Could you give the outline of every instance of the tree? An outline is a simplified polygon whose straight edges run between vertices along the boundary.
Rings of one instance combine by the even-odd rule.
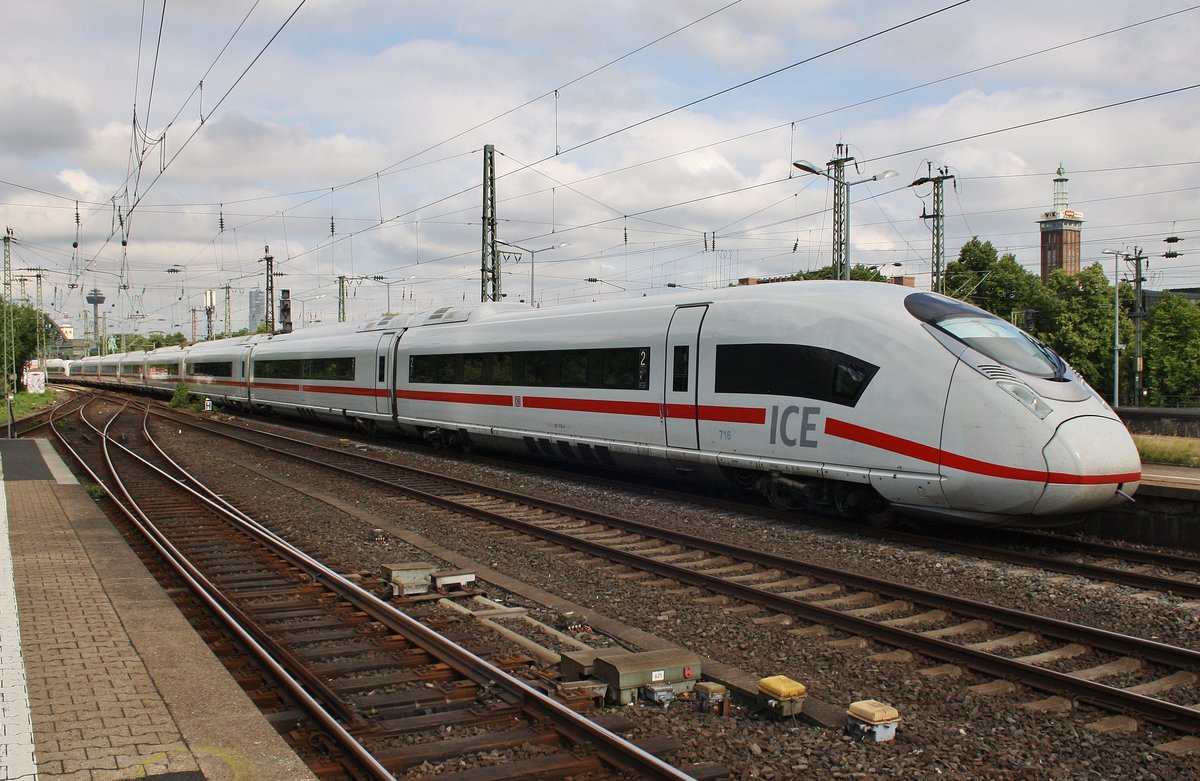
[[[15,376],[15,388],[20,390],[22,381],[23,367],[29,362],[37,358],[38,334],[41,330],[43,346],[53,344],[57,331],[45,315],[30,306],[7,303],[3,305],[2,320],[6,327],[11,321],[13,332],[13,354],[5,355],[6,361],[3,369],[10,379]]]
[[[1153,406],[1177,406],[1195,401],[1200,394],[1200,307],[1185,297],[1164,292],[1162,299],[1149,311],[1143,345],[1146,363],[1145,386],[1147,393],[1146,401]]]
[[[1096,262],[1075,275],[1070,275],[1060,269],[1052,272],[1046,283],[1048,312],[1039,316],[1037,335],[1057,352],[1086,380],[1095,388],[1112,387],[1112,289],[1101,266]]]
[[[947,294],[966,301],[1030,330],[1035,326],[1024,316],[1030,312],[1034,317],[1046,308],[1046,296],[1038,277],[1024,269],[1010,252],[998,258],[996,248],[989,242],[981,242],[976,236],[962,246],[958,260],[946,265]]]

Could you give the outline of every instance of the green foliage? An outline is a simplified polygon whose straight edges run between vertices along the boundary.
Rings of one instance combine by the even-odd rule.
[[[0,321],[6,324],[12,322],[14,354],[4,356],[8,359],[1,368],[10,377],[15,375],[18,391],[22,380],[22,367],[36,357],[39,329],[45,346],[55,344],[57,332],[47,317],[29,305],[8,303],[3,305],[3,310],[0,314]]]
[[[1046,284],[1048,312],[1039,317],[1039,323],[1042,327],[1037,335],[1060,354],[1095,388],[1103,394],[1112,385],[1113,292],[1100,265],[1092,264],[1073,277],[1060,269],[1052,272]]]
[[[94,483],[84,483],[82,486],[87,494],[94,500],[98,501],[107,496],[107,492],[102,485]]]
[[[13,416],[15,421],[34,413],[43,408],[51,406],[57,402],[59,395],[57,391],[50,390],[40,394],[35,394],[24,392],[19,392],[14,395]],[[7,401],[5,398],[0,405],[0,423],[6,424],[8,420],[8,410]]]
[[[192,399],[191,394],[186,383],[180,382],[176,386],[171,400],[170,401],[170,406],[176,408],[192,408]]]
[[[1154,406],[1177,406],[1183,403],[1194,402],[1200,395],[1200,306],[1185,297],[1164,293],[1163,297],[1150,311],[1144,333],[1143,350],[1146,361],[1145,386],[1147,393],[1144,403]]]
[[[166,346],[186,345],[190,341],[180,332],[169,334],[157,331],[146,334],[123,334],[118,337],[118,341],[122,346],[122,352],[128,352],[147,351]]]
[[[1134,434],[1133,438],[1143,462],[1150,463],[1176,464],[1195,467],[1200,465],[1200,441],[1193,438],[1167,436]]]

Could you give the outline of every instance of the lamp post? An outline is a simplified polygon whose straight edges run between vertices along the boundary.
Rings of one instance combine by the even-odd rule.
[[[1117,250],[1107,250],[1102,250],[1102,254],[1110,254],[1114,256],[1114,317],[1113,340],[1113,384],[1112,405],[1114,409],[1119,406],[1119,354],[1120,350],[1119,335],[1119,264],[1124,254]]]
[[[300,305],[300,316],[302,325],[305,323],[304,307],[305,303],[326,297],[327,294],[319,294],[319,295],[303,298],[292,298],[291,300]]]
[[[872,271],[886,281],[887,277],[882,274],[882,269],[889,266],[899,268],[903,266],[904,263],[898,262],[879,264],[871,266]]]
[[[534,281],[535,259],[536,253],[570,246],[570,242],[564,242],[536,250],[529,249],[512,243],[502,241],[497,239],[495,243],[530,253],[530,262],[529,303],[531,307],[535,306],[534,293]]]
[[[867,178],[849,182],[845,178],[845,164],[855,159],[845,154],[848,150],[847,145],[837,144],[837,156],[828,162],[826,167],[832,171],[822,170],[806,160],[793,161],[793,166],[803,172],[825,177],[834,183],[835,188],[834,207],[834,272],[840,279],[850,280],[850,262],[849,258],[850,238],[850,188],[855,185],[898,176],[898,172],[890,169]]]
[[[379,282],[385,285],[386,291],[386,309],[385,314],[392,314],[390,304],[390,289],[392,285],[405,283],[418,278],[415,276],[411,276],[395,280],[387,280],[386,277],[380,275],[370,276],[371,280]]]

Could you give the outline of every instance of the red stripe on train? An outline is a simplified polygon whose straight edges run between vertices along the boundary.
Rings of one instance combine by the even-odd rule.
[[[1092,485],[1133,482],[1141,479],[1141,473],[1087,475],[1051,472],[1006,466],[971,458],[832,418],[826,418],[825,432],[830,435],[954,469],[999,478],[1057,484]]]

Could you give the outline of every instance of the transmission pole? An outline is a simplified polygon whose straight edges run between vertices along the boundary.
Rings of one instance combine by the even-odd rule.
[[[3,347],[2,351],[3,389],[8,411],[8,436],[12,438],[12,416],[13,406],[9,398],[15,391],[15,362],[16,357],[15,342],[15,314],[12,297],[11,245],[14,230],[8,226],[3,237],[3,300],[0,305],[3,311],[2,336]],[[13,369],[10,376],[10,365]]]
[[[1143,278],[1142,271],[1142,264],[1146,257],[1142,252],[1142,248],[1134,246],[1133,260],[1135,265],[1135,301],[1133,313],[1135,328],[1135,386],[1134,407],[1140,406],[1143,393],[1144,364],[1142,350],[1142,331],[1144,315],[1142,287]]]
[[[264,246],[264,257],[260,260],[266,264],[266,298],[267,302],[265,316],[265,323],[270,333],[274,333],[275,329],[275,309],[276,303],[274,297],[274,278],[275,276],[273,266],[274,258],[269,252],[269,246]]]
[[[496,236],[496,205],[494,159],[494,146],[489,144],[484,147],[482,231],[481,298],[481,302],[492,301],[500,301],[502,297],[500,259],[497,249]]]
[[[338,313],[337,322],[342,323],[346,321],[345,300],[346,302],[346,287],[347,277],[341,274],[338,278]]]
[[[43,307],[43,273],[47,269],[39,268],[24,269],[35,272],[36,288],[36,309],[37,315],[36,350],[39,367],[42,371],[46,371],[45,340],[45,317]]]
[[[940,167],[936,176],[932,172],[932,163],[928,163],[928,175],[915,180],[910,186],[917,186],[929,183],[933,183],[933,214],[927,214],[923,207],[921,219],[932,219],[932,270],[931,291],[941,293],[945,293],[944,206],[944,181],[956,178],[948,172],[948,168]]]
[[[223,336],[228,337],[231,332],[231,328],[230,324],[231,318],[231,287],[228,282],[224,287],[224,323]]]
[[[847,227],[848,221],[848,188],[845,177],[845,167],[848,162],[852,162],[854,158],[848,154],[849,146],[839,143],[836,147],[836,157],[827,164],[833,171],[832,176],[834,183],[832,268],[835,279],[849,279],[849,252]]]

